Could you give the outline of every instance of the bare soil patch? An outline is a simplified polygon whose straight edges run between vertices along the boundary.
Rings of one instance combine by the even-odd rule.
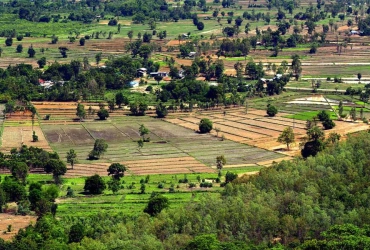
[[[34,130],[39,140],[38,142],[32,142],[32,126],[23,126],[11,127],[5,126],[4,129],[2,139],[1,151],[9,152],[13,148],[18,148],[24,145],[38,147],[47,150],[51,151],[51,149],[43,133],[43,132],[39,126],[34,126],[33,130]]]
[[[9,240],[18,233],[19,229],[21,229],[26,227],[30,224],[32,223],[36,223],[37,218],[38,217],[26,215],[28,216],[15,215],[4,213],[0,213],[0,238],[4,239],[5,240]],[[12,231],[10,232],[6,232],[9,224],[10,225],[12,226]],[[5,232],[5,234],[2,232]]]

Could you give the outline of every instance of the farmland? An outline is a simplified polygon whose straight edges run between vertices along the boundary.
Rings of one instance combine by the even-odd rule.
[[[70,122],[63,124],[58,116],[64,117],[68,112],[53,115],[50,121],[40,121],[40,125],[50,146],[63,158],[70,148],[74,148],[79,156],[79,161],[74,170],[68,171],[67,176],[72,176],[85,173],[96,169],[98,173],[106,173],[107,165],[114,162],[120,162],[128,166],[129,173],[137,175],[160,173],[191,173],[214,172],[215,158],[219,155],[228,155],[227,162],[231,165],[256,164],[260,162],[281,158],[282,155],[229,140],[222,140],[214,135],[205,135],[199,134],[194,130],[183,128],[172,124],[170,120],[166,121],[149,117],[134,117],[112,113],[114,116],[107,121],[95,121],[87,119],[82,122]],[[109,146],[108,150],[101,159],[92,162],[85,159],[92,148],[94,142],[97,138],[106,140]],[[138,131],[140,124],[144,124],[150,131],[150,141],[140,150],[137,145],[140,136]],[[47,112],[40,107],[40,113]]]

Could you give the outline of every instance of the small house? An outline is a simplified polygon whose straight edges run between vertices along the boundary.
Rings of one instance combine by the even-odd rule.
[[[185,34],[180,35],[182,36],[182,39],[188,39],[189,37],[189,35],[184,33]]]
[[[350,33],[352,35],[359,35],[360,33],[359,32],[355,30],[351,30]]]
[[[196,54],[196,52],[191,52],[187,55],[190,57],[194,57]]]
[[[147,75],[147,69],[145,68],[141,68],[137,69],[137,76],[140,77],[146,77]]]

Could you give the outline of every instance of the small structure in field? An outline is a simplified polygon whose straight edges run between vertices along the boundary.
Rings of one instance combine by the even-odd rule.
[[[151,72],[150,75],[152,77],[159,76],[163,77],[167,77],[168,75],[168,73],[166,72]]]

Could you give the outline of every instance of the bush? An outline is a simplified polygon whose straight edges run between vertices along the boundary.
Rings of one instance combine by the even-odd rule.
[[[202,22],[198,22],[197,25],[197,29],[199,30],[203,30],[204,28],[204,23]]]
[[[109,117],[109,112],[107,110],[103,109],[102,109],[100,110],[99,110],[97,114],[100,120],[107,120],[105,119]]]
[[[12,46],[13,41],[12,37],[8,37],[7,39],[6,37],[5,44],[7,46]]]
[[[189,188],[193,188],[196,187],[196,183],[189,183]]]
[[[270,117],[274,117],[278,112],[277,108],[274,106],[270,104],[267,106],[267,111],[266,111],[268,116]]]
[[[16,37],[17,41],[22,41],[23,39],[23,35],[19,35]]]
[[[111,26],[116,26],[118,23],[119,22],[115,19],[111,19],[110,21],[109,19],[108,25]]]
[[[153,89],[154,88],[150,85],[151,86],[146,86],[148,87],[144,90],[147,91],[151,92]]]
[[[204,118],[202,119],[201,120],[199,125],[199,129],[200,133],[208,133],[212,130],[213,126],[213,125],[212,121],[208,120],[210,119]]]
[[[80,38],[79,42],[80,46],[84,46],[85,44],[86,39],[84,38]]]
[[[164,184],[162,182],[158,184],[158,188],[163,189],[164,188]]]
[[[321,122],[322,120],[322,122],[330,119],[330,117],[328,113],[324,110],[323,110],[319,112],[317,116],[318,117]]]
[[[202,182],[201,184],[200,182],[200,187],[203,188],[209,188],[213,187],[213,184],[210,182]]]
[[[322,124],[323,125],[325,129],[331,129],[335,127],[335,123],[330,119],[323,121]]]

